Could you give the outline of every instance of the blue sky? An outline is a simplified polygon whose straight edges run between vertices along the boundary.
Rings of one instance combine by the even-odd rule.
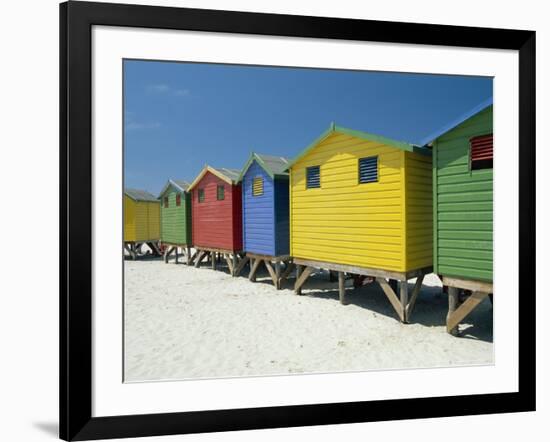
[[[157,195],[168,178],[193,180],[205,164],[219,167],[242,168],[251,151],[292,158],[322,133],[333,121],[341,126],[373,133],[404,141],[417,142],[486,99],[492,96],[492,78],[473,77],[264,67],[142,61],[125,60],[124,68],[125,186],[144,189]]]

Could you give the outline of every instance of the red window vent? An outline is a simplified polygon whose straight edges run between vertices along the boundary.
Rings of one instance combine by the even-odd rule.
[[[472,169],[478,169],[493,168],[493,134],[489,134],[487,135],[477,136],[470,139],[471,153],[471,159]]]

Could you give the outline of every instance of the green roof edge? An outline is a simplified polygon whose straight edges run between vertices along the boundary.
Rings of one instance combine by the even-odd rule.
[[[428,156],[431,156],[431,150],[423,147],[381,136],[362,131],[355,130],[336,125],[332,122],[328,129],[326,130],[296,156],[291,160],[286,170],[288,170],[300,159],[308,153],[326,138],[334,133],[338,133],[348,135],[368,141],[376,141],[386,145],[410,152],[413,152]]]

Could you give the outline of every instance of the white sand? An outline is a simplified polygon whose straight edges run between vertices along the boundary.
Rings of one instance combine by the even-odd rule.
[[[292,290],[294,279],[286,283],[283,290],[276,291],[265,273],[261,273],[256,284],[243,277],[232,278],[226,271],[214,271],[206,267],[198,269],[184,265],[166,264],[160,259],[146,258],[142,260],[125,262],[125,378],[127,382],[149,380],[284,374],[292,373],[358,371],[373,369],[483,364],[493,363],[492,308],[488,300],[474,311],[461,326],[462,337],[456,338],[445,333],[445,320],[447,304],[435,275],[427,276],[409,325],[398,322],[389,302],[377,284],[370,284],[358,290],[348,289],[349,305],[343,306],[338,301],[337,283],[330,283],[326,273],[316,274],[307,282],[302,296],[296,296]]]

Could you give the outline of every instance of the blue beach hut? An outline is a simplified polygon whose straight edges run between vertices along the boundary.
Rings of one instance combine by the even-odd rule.
[[[243,247],[251,267],[249,277],[253,282],[260,263],[264,263],[271,277],[276,288],[280,288],[281,281],[289,274],[291,269],[289,239],[289,177],[286,171],[289,164],[289,159],[281,157],[252,153],[242,171],[239,179],[242,183]],[[286,268],[282,274],[282,266]]]

